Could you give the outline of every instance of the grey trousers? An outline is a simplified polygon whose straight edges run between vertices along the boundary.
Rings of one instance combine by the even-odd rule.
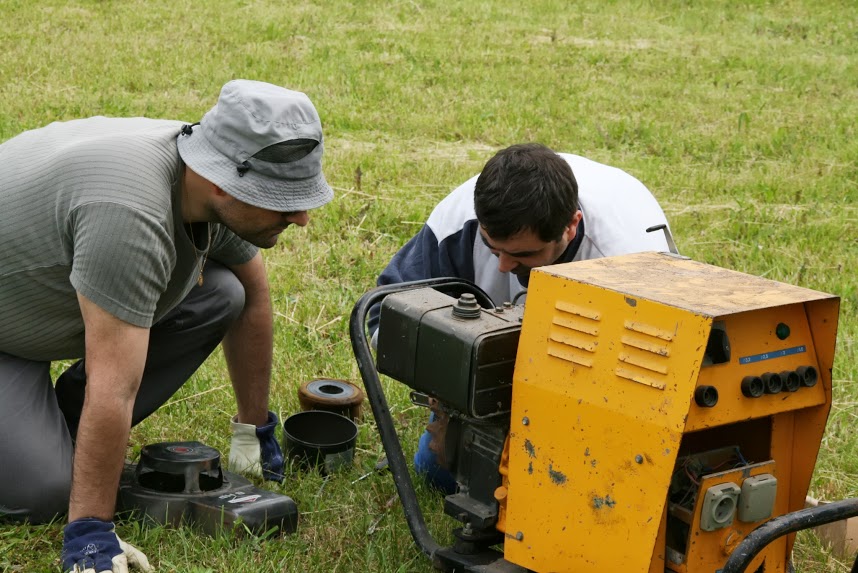
[[[26,360],[0,352],[0,518],[44,522],[67,512],[72,472],[73,445],[84,400],[86,381],[84,360],[77,361],[59,377],[54,388],[50,376],[50,363]],[[186,298],[151,328],[146,365],[133,410],[132,426],[139,423],[166,402],[197,369],[217,346],[244,306],[244,289],[233,273],[213,260],[205,268],[204,286],[195,286]]]

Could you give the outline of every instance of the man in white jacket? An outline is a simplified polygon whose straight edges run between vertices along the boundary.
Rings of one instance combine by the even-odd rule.
[[[667,223],[665,215],[652,193],[638,180],[624,171],[576,155],[559,154],[541,144],[517,144],[502,150],[489,160],[481,173],[462,184],[438,204],[419,233],[400,249],[378,278],[378,285],[384,285],[429,278],[454,277],[470,280],[483,289],[497,305],[516,299],[522,301],[531,269],[541,266],[646,251],[667,251],[668,246],[663,232],[647,233],[646,228]],[[414,467],[434,485],[449,492],[456,488],[452,476],[438,465],[431,433],[439,424],[435,421],[421,438]],[[370,317],[369,329],[374,333],[378,325],[377,307]]]

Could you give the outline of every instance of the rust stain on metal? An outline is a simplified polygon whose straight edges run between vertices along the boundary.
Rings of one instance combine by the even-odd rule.
[[[530,458],[535,458],[536,456],[535,452],[535,448],[531,442],[529,441],[531,440],[525,440],[524,446],[527,453]]]
[[[564,473],[557,471],[553,469],[553,464],[549,464],[548,472],[551,480],[557,485],[563,485],[566,483],[567,479]]]
[[[596,509],[601,509],[604,507],[612,508],[616,505],[616,501],[612,499],[610,495],[603,497],[598,496],[594,496],[593,501],[593,507]]]

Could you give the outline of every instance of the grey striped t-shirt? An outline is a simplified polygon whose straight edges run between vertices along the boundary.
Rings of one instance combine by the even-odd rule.
[[[180,301],[194,285],[199,272],[199,260],[181,220],[181,163],[175,141],[183,122],[140,118],[94,118],[54,123],[19,135],[0,145],[0,352],[40,361],[82,357],[84,353],[84,330],[76,290],[118,318],[138,326],[149,327]],[[212,225],[211,258],[229,265],[246,262],[258,251],[220,225]],[[203,245],[206,238],[194,237]]]

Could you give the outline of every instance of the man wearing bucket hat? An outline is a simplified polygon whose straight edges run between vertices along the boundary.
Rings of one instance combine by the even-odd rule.
[[[235,471],[264,472],[267,479],[281,479],[283,460],[274,432],[279,420],[267,407],[272,351],[272,316],[266,272],[258,248],[270,248],[288,225],[307,225],[309,211],[329,202],[334,196],[321,171],[323,143],[320,118],[307,95],[262,82],[235,80],[224,85],[216,105],[196,124],[141,118],[93,118],[56,123],[18,135],[0,146],[0,428],[0,518],[43,522],[68,510],[69,524],[64,528],[63,569],[78,571],[126,571],[129,564],[148,570],[147,558],[115,535],[112,520],[130,427],[151,414],[173,395],[221,341],[237,401],[229,468]],[[59,375],[54,389],[50,375],[51,361],[80,359]]]

